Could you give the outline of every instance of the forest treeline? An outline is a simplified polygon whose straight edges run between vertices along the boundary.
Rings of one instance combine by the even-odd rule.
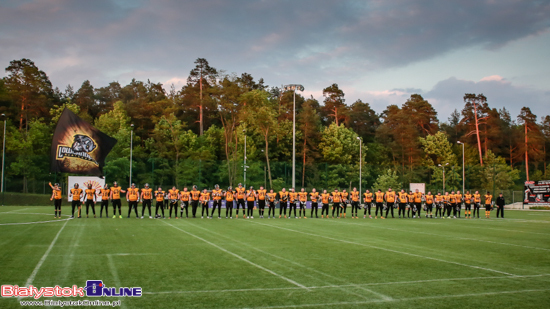
[[[107,134],[116,138],[118,143],[108,157],[104,172],[109,181],[127,182],[129,174],[131,124],[133,124],[133,178],[134,182],[181,186],[195,184],[200,186],[233,185],[243,181],[244,140],[246,135],[247,148],[248,184],[263,184],[276,189],[288,185],[292,150],[292,126],[293,92],[267,85],[262,78],[257,79],[247,73],[229,74],[211,66],[206,59],[200,58],[195,61],[185,86],[178,90],[173,85],[166,91],[163,84],[134,80],[125,86],[115,81],[98,88],[85,79],[77,90],[68,84],[63,91],[52,85],[46,73],[42,71],[29,59],[12,60],[5,70],[6,76],[0,80],[0,108],[7,122],[6,147],[6,182],[10,190],[27,192],[29,181],[49,181],[53,176],[49,172],[49,154],[53,130],[63,109],[68,108]],[[419,94],[413,94],[401,105],[389,105],[379,114],[365,101],[346,102],[344,93],[336,82],[323,89],[323,102],[296,92],[296,134],[297,186],[345,187],[359,183],[359,137],[362,141],[363,187],[406,186],[411,182],[424,182],[435,188],[441,187],[444,169],[447,187],[462,188],[462,145],[459,141],[464,143],[467,188],[507,190],[520,187],[524,180],[549,179],[547,147],[550,141],[550,115],[533,115],[529,107],[522,107],[520,115],[511,115],[506,108],[498,109],[491,107],[491,100],[482,94],[466,94],[456,100],[463,103],[462,109],[456,109],[446,121],[439,120],[435,108]]]

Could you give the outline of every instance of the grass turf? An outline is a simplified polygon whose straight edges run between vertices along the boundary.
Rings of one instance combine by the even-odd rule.
[[[312,307],[436,308],[453,307],[471,308],[490,307],[521,308],[542,308],[550,306],[550,212],[506,211],[507,219],[484,219],[467,220],[433,219],[311,219],[167,219],[93,219],[53,220],[53,207],[21,207],[0,207],[0,283],[24,286],[28,282],[38,287],[84,285],[86,280],[100,279],[109,287],[143,287],[144,296],[137,298],[103,298],[99,300],[121,300],[124,308],[146,307],[173,308]],[[1,298],[0,307],[20,307],[19,300],[15,298]],[[66,216],[71,210],[63,206],[63,212]]]

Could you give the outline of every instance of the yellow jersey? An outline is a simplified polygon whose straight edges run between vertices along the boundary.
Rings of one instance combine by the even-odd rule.
[[[129,201],[137,201],[138,199],[139,193],[139,189],[137,188],[128,188],[127,190],[129,198],[128,197]]]
[[[265,200],[266,196],[266,191],[265,189],[261,189],[257,191],[259,201],[260,200]]]
[[[307,200],[308,193],[306,192],[300,192],[298,193],[300,202],[306,202]]]
[[[327,204],[329,203],[329,199],[330,195],[329,193],[322,193],[321,196],[321,200],[323,204]]]
[[[247,193],[247,201],[254,201],[256,197],[255,198],[256,192],[255,190],[250,191],[252,190],[248,190],[246,191]]]
[[[267,197],[269,202],[274,202],[276,197],[276,193],[267,193]]]
[[[374,195],[376,195],[376,202],[379,203],[383,203],[384,201],[384,193],[382,192],[378,192]]]
[[[86,189],[85,191],[87,200],[93,200],[94,196],[95,196],[96,190],[94,189]]]
[[[112,199],[120,199],[121,188],[117,186],[118,187],[111,187],[111,191],[113,195]]]
[[[110,196],[110,189],[101,189],[100,192],[102,199],[102,201],[108,200]]]
[[[245,197],[245,188],[241,187],[241,188],[238,187],[235,189],[236,193],[237,199],[244,199]]]
[[[53,189],[53,193],[54,199],[58,200],[62,199],[62,193],[61,189]]]
[[[225,197],[227,202],[232,202],[234,199],[234,193],[232,191],[228,191],[227,190],[226,195]]]
[[[351,197],[352,201],[357,202],[359,201],[359,197],[360,193],[359,191],[352,191],[351,193]]]
[[[486,205],[490,205],[492,200],[492,195],[485,195],[485,203]]]
[[[319,193],[317,192],[311,192],[310,194],[310,198],[312,202],[316,203],[319,197]]]
[[[143,198],[144,199],[150,200],[152,197],[152,189],[150,188],[144,188],[143,190],[142,188]]]
[[[396,198],[395,191],[388,191],[388,193],[387,191],[385,195],[386,197],[386,202],[390,203],[394,203],[395,201],[395,196]]]
[[[279,193],[280,199],[283,203],[284,202],[288,201],[288,192],[286,191],[282,192],[284,191],[280,191]]]
[[[180,197],[181,201],[188,202],[190,198],[190,194],[192,194],[188,191],[181,191],[180,193]]]
[[[200,197],[201,194],[200,191],[196,190],[193,190],[189,193],[191,193],[192,200],[194,201],[198,201]]]
[[[80,200],[80,199],[82,195],[82,189],[78,188],[79,189],[73,189],[75,188],[71,189],[72,199],[75,200]]]
[[[371,203],[373,200],[373,193],[369,192],[370,193],[364,193],[364,201],[367,203]]]
[[[470,204],[471,203],[472,195],[473,194],[466,194],[465,193],[464,198],[466,204]]]
[[[406,203],[407,201],[408,194],[406,193],[404,193],[400,192],[399,195],[399,202],[402,203]]]
[[[218,201],[222,199],[222,190],[220,189],[214,189],[213,191],[212,189],[212,194],[213,200],[214,200]]]
[[[341,193],[339,192],[333,192],[332,195],[333,198],[333,202],[338,203],[341,201]]]
[[[426,200],[426,203],[429,204],[433,204],[434,198],[434,196],[429,194],[425,196]]]
[[[414,195],[414,202],[417,203],[421,203],[422,201],[422,193],[420,192],[416,192],[412,195]]]
[[[165,192],[163,191],[156,191],[154,192],[156,199],[156,201],[159,202],[163,202]]]

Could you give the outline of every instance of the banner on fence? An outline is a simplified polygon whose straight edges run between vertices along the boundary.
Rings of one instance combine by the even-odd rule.
[[[426,193],[425,190],[425,183],[410,183],[410,191],[415,192],[416,189],[420,190],[418,191],[424,194]]]
[[[525,182],[524,189],[524,204],[535,206],[550,206],[550,180],[544,180],[540,181],[529,181]]]

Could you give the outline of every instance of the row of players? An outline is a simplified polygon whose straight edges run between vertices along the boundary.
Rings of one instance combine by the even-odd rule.
[[[372,194],[368,189],[363,193],[364,204],[361,203],[360,192],[355,188],[350,192],[335,190],[329,193],[325,189],[321,194],[314,188],[308,194],[303,187],[299,193],[292,188],[289,192],[284,188],[276,194],[272,188],[269,193],[262,186],[258,191],[251,187],[247,191],[240,183],[236,189],[230,187],[225,191],[220,189],[218,185],[211,191],[204,189],[200,192],[195,185],[190,192],[186,186],[181,192],[175,187],[165,192],[159,186],[155,192],[146,184],[141,190],[133,184],[124,191],[115,181],[111,188],[106,184],[99,192],[90,185],[84,192],[77,183],[68,195],[72,198],[72,217],[78,207],[78,217],[81,217],[81,202],[85,201],[87,218],[90,206],[95,217],[96,196],[101,198],[100,218],[104,211],[107,217],[109,200],[113,206],[113,218],[116,218],[117,207],[121,219],[121,193],[125,193],[129,204],[128,215],[129,219],[133,208],[138,219],[138,203],[142,202],[142,220],[147,207],[150,219],[152,200],[156,201],[155,217],[159,217],[159,209],[165,219],[164,206],[168,200],[169,218],[178,218],[178,209],[182,218],[184,213],[189,218],[188,209],[190,205],[194,218],[200,203],[202,207],[201,217],[212,218],[217,207],[220,219],[222,200],[226,202],[226,218],[232,218],[235,206],[237,219],[239,214],[239,208],[243,207],[243,218],[253,218],[253,212],[258,206],[260,218],[264,218],[264,210],[268,207],[268,218],[275,217],[276,204],[279,204],[279,218],[283,217],[290,218],[293,210],[295,219],[297,207],[299,211],[299,218],[306,218],[306,203],[309,199],[312,203],[310,216],[318,216],[318,208],[321,207],[321,218],[329,218],[329,208],[332,208],[332,218],[346,217],[347,207],[351,207],[353,218],[358,218],[359,209],[364,209],[364,218],[372,218],[371,208],[376,208],[374,218],[386,219],[390,212],[394,219],[394,209],[398,209],[399,219],[407,213],[408,218],[420,218],[422,208],[426,211],[425,218],[452,218],[460,217],[461,209],[465,207],[465,218],[472,218],[472,207],[474,212],[473,217],[479,218],[482,197],[477,190],[473,195],[468,191],[463,195],[460,191],[434,195],[429,192],[425,194],[418,191],[406,193],[404,189],[397,193],[390,188],[385,193],[380,190]],[[61,189],[57,183],[53,188],[52,198],[55,202],[55,217],[61,217]],[[484,197],[485,215],[488,219],[494,205],[493,196],[488,192]],[[497,200],[497,217],[504,216],[504,199],[501,193]],[[213,201],[213,210],[209,213],[209,201]],[[433,212],[435,207],[435,217]]]

